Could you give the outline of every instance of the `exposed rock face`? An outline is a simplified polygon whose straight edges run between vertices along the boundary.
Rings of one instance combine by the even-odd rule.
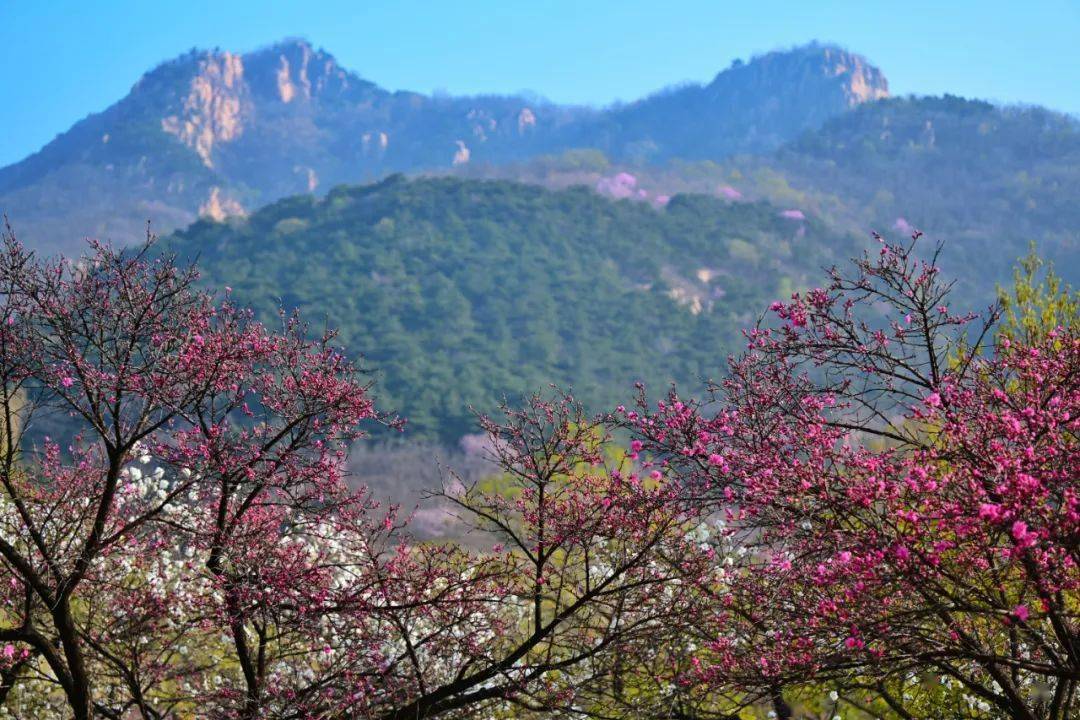
[[[518,130],[519,134],[523,134],[529,129],[536,127],[536,118],[535,114],[531,109],[526,107],[521,110],[518,116]]]
[[[216,186],[211,189],[210,195],[205,202],[199,208],[199,216],[209,218],[219,222],[230,216],[242,216],[246,214],[244,208],[234,199],[224,196],[220,188]]]
[[[457,147],[452,160],[452,165],[457,166],[467,164],[469,161],[471,156],[471,152],[467,145],[462,140],[456,140],[455,143]]]
[[[843,51],[826,47],[825,52],[826,69],[831,72],[832,76],[842,78],[844,91],[850,108],[862,103],[889,97],[888,83],[881,71],[875,67],[868,65],[862,57]]]
[[[292,83],[289,63],[286,57],[281,56],[280,61],[280,65],[277,74],[277,82],[279,95],[283,103],[290,103],[296,92],[295,87]]]
[[[162,121],[162,130],[175,136],[196,152],[208,168],[213,168],[212,152],[215,144],[230,142],[242,134],[243,126],[241,108],[246,89],[243,84],[243,62],[240,56],[226,52],[219,55],[206,57],[199,61],[199,71],[191,80],[189,95],[184,98],[181,113],[167,116]]]
[[[385,152],[389,144],[389,137],[387,133],[380,131],[377,132],[369,131],[362,134],[362,146],[365,156],[373,152],[381,154]]]
[[[242,55],[221,51],[194,51],[149,71],[124,99],[100,114],[91,115],[30,158],[0,170],[0,209],[8,213],[29,243],[40,249],[78,251],[83,235],[105,236],[120,244],[141,238],[148,217],[161,232],[200,216],[221,217],[289,195],[329,188],[341,183],[371,181],[390,173],[513,162],[570,148],[595,147],[617,159],[720,158],[736,153],[768,151],[855,105],[887,95],[887,85],[880,72],[858,56],[832,47],[813,46],[764,56],[721,72],[711,84],[666,92],[626,106],[600,110],[561,107],[513,97],[490,96],[459,98],[387,91],[339,66],[334,57],[302,41],[288,41]]]

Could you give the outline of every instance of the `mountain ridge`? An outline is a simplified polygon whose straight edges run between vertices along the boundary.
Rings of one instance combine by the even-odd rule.
[[[47,250],[72,250],[84,234],[125,242],[141,237],[147,219],[164,232],[205,215],[220,219],[298,192],[321,192],[340,183],[370,182],[388,174],[450,168],[478,162],[504,163],[575,147],[598,147],[613,156],[655,162],[682,155],[714,157],[772,150],[817,122],[888,93],[885,77],[864,58],[831,45],[816,44],[764,55],[721,71],[710,82],[653,94],[630,104],[599,109],[555,104],[510,95],[432,96],[405,90],[388,90],[341,66],[331,54],[301,40],[287,40],[243,54],[220,50],[194,50],[145,72],[127,95],[102,112],[89,115],[32,156],[0,170],[0,204],[34,246]]]
[[[1076,203],[1080,179],[1080,119],[1036,106],[997,106],[988,102],[947,96],[896,97],[863,104],[767,154],[738,156],[721,161],[674,160],[664,165],[625,164],[598,152],[578,151],[534,158],[524,163],[458,169],[457,175],[515,180],[556,188],[583,184],[613,199],[629,198],[657,204],[678,193],[711,195],[733,203],[767,201],[790,210],[820,216],[836,230],[866,236],[872,231],[909,233],[916,228],[945,243],[942,261],[954,268],[979,267],[980,273],[958,273],[969,297],[988,302],[994,298],[994,284],[1006,282],[1016,259],[1034,242],[1041,256],[1056,264],[1066,281],[1080,285],[1080,204]]]

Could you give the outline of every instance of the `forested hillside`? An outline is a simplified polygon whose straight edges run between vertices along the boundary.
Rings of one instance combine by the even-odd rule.
[[[179,254],[198,258],[208,286],[232,288],[235,297],[270,318],[279,306],[301,309],[312,323],[340,328],[342,343],[375,372],[383,402],[409,418],[412,437],[455,441],[473,427],[467,404],[486,410],[503,394],[514,396],[552,382],[573,387],[586,403],[598,409],[613,407],[639,379],[659,387],[669,382],[694,383],[716,374],[728,353],[741,346],[740,332],[771,301],[820,276],[820,267],[852,255],[859,241],[833,232],[815,218],[793,219],[767,203],[730,204],[707,196],[677,196],[662,210],[643,203],[612,202],[583,187],[556,192],[507,182],[442,179],[406,180],[397,175],[375,185],[335,188],[323,200],[304,195],[277,202],[244,219],[199,222],[166,241]]]
[[[948,242],[949,254],[962,264],[978,267],[984,276],[1007,277],[1009,267],[1033,239],[1044,256],[1056,262],[1071,282],[1080,281],[1080,204],[1076,203],[1080,179],[1080,125],[1075,118],[1041,108],[998,107],[988,103],[947,96],[940,98],[905,98],[885,101],[857,109],[826,124],[821,130],[809,133],[762,164],[774,166],[790,178],[791,185],[838,198],[850,221],[884,227],[914,225]]]

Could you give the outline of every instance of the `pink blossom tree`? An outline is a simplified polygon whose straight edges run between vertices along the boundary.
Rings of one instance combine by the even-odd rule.
[[[637,444],[696,492],[707,491],[728,521],[728,536],[745,550],[740,574],[703,637],[699,680],[771,695],[779,715],[790,714],[782,689],[807,682],[836,682],[836,700],[872,713],[924,718],[920,698],[946,684],[957,717],[1068,718],[1077,712],[1076,686],[1080,676],[1080,609],[1077,605],[1080,456],[1076,437],[1080,407],[1080,340],[1074,328],[1059,328],[1030,343],[990,342],[997,308],[980,317],[949,312],[948,291],[934,264],[917,261],[912,245],[882,244],[879,256],[858,261],[853,278],[834,271],[830,286],[773,305],[779,326],[762,325],[748,333],[748,352],[731,362],[730,375],[703,405],[672,394],[656,405],[644,399],[623,419],[637,434]]]
[[[196,274],[166,258],[151,258],[148,246],[128,254],[100,245],[80,264],[37,260],[7,234],[0,259],[0,371],[6,410],[0,551],[5,577],[0,641],[13,650],[4,664],[14,686],[20,663],[34,655],[49,671],[35,692],[44,697],[51,682],[77,717],[125,717],[136,708],[145,717],[163,716],[145,700],[164,680],[177,695],[161,705],[192,699],[178,678],[199,671],[202,660],[176,661],[189,628],[218,624],[229,629],[249,708],[259,702],[265,653],[250,607],[249,584],[258,579],[274,591],[318,571],[319,563],[300,563],[279,543],[289,530],[328,518],[345,523],[358,500],[341,492],[340,469],[344,444],[361,434],[359,423],[378,418],[359,373],[330,347],[331,336],[310,342],[295,321],[271,333],[227,301],[218,303],[194,288]],[[79,428],[66,449],[51,440],[24,452],[22,433],[51,416]],[[256,571],[250,564],[272,545],[277,555]],[[185,570],[191,583],[173,581]]]
[[[699,504],[684,496],[660,469],[644,469],[613,449],[605,421],[589,418],[571,396],[557,392],[552,399],[534,395],[520,410],[504,406],[502,418],[480,418],[490,459],[499,470],[498,481],[467,486],[454,479],[439,496],[451,505],[469,535],[497,543],[490,555],[501,569],[485,615],[497,622],[489,634],[478,635],[467,650],[466,670],[450,675],[386,718],[409,718],[458,710],[482,700],[516,711],[605,716],[612,713],[649,714],[671,699],[671,689],[663,697],[644,696],[634,690],[643,674],[650,682],[662,677],[674,680],[673,666],[685,652],[686,629],[701,617],[709,598],[700,591],[715,585],[718,571],[713,550],[696,539],[709,519]]]
[[[414,543],[405,534],[406,517],[345,484],[346,449],[373,422],[395,422],[376,411],[364,376],[332,347],[333,335],[310,340],[305,326],[289,317],[272,331],[231,302],[198,290],[196,274],[150,246],[120,252],[100,244],[80,263],[38,260],[7,234],[0,257],[0,386],[3,392],[3,467],[0,478],[0,703],[24,716],[160,720],[169,717],[266,718],[421,718],[477,710],[591,713],[641,704],[624,683],[642,668],[667,669],[688,658],[684,630],[703,616],[718,573],[713,550],[695,538],[708,515],[658,468],[641,468],[612,450],[602,421],[588,418],[570,397],[533,398],[524,409],[481,422],[500,479],[468,488],[452,483],[443,494],[472,533],[466,543]],[[71,438],[31,441],[43,424]]]

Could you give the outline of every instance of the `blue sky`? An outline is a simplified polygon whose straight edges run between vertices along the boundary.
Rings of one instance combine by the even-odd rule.
[[[895,93],[952,93],[1000,101],[1036,103],[1080,115],[1080,0],[885,2],[881,0],[712,1],[498,0],[280,2],[268,0],[69,2],[65,0],[0,0],[0,89],[3,105],[0,166],[21,159],[91,112],[100,111],[124,95],[144,71],[195,46],[246,51],[288,36],[302,36],[334,54],[342,64],[387,88],[457,93],[533,91],[556,101],[599,104],[632,99],[677,81],[706,81],[736,58],[817,39],[837,43],[863,54],[884,70]]]

